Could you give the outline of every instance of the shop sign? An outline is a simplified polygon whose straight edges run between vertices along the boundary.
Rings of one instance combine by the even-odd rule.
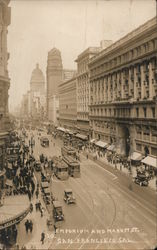
[[[28,213],[29,213],[30,209],[29,207],[24,213],[19,216],[18,216],[15,218],[11,220],[10,218],[10,220],[3,223],[0,223],[0,230],[2,230],[3,229],[11,226],[18,223],[19,222],[24,218],[25,218]]]

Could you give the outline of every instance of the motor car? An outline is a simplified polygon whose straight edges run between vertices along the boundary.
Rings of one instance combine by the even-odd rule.
[[[75,204],[76,202],[76,200],[74,196],[73,195],[73,191],[70,189],[65,189],[64,192],[64,201],[68,204]]]
[[[36,161],[34,165],[35,167],[36,172],[37,171],[41,171],[41,165],[40,161]]]
[[[134,179],[134,181],[135,183],[140,185],[141,186],[148,186],[149,183],[148,178],[146,175],[142,174],[138,174]]]
[[[63,221],[64,219],[64,215],[62,209],[62,207],[59,201],[53,201],[53,217],[56,223],[58,221]]]

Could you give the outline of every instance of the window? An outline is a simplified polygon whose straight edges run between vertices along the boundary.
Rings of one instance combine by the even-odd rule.
[[[139,108],[136,108],[136,117],[139,117]]]
[[[148,117],[147,116],[147,109],[145,107],[143,108],[144,118]]]
[[[155,107],[152,107],[152,118],[155,118]]]

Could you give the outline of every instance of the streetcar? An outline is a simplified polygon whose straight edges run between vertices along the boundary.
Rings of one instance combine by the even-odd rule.
[[[45,147],[49,147],[49,142],[48,138],[44,137],[42,137],[41,136],[40,141],[41,146]]]
[[[63,156],[63,161],[67,164],[69,168],[68,167],[69,176],[74,177],[80,177],[80,163],[72,157],[67,155],[68,156],[64,155],[66,156]]]
[[[57,158],[54,162],[53,169],[54,167],[54,173],[58,179],[63,180],[65,180],[69,178],[69,170],[68,166],[61,158]]]
[[[76,150],[74,148],[67,146],[65,146],[61,148],[61,152],[62,156],[68,156],[66,155],[71,156],[73,156],[71,157],[76,158]]]

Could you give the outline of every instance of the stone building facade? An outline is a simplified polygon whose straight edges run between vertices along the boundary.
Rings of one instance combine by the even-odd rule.
[[[146,155],[157,156],[157,22],[156,18],[153,18],[107,48],[91,59],[89,64],[90,78],[90,111],[89,115],[93,138],[97,138],[110,144],[114,144],[116,147],[116,151],[120,154],[128,156],[131,152],[136,151]]]
[[[61,53],[58,49],[54,48],[52,50],[48,52],[47,67],[47,93],[46,97],[47,101],[47,116],[48,120],[54,123],[56,122],[54,119],[55,116],[56,118],[56,114],[54,117],[54,111],[57,113],[57,110],[55,111],[55,107],[59,106],[56,104],[58,103],[54,103],[54,101],[58,102],[58,96],[59,92],[58,87],[61,82],[62,82],[63,74],[63,69],[62,62]],[[54,107],[50,107],[53,105],[54,105]]]
[[[90,98],[89,89],[89,74],[88,65],[90,58],[100,52],[100,48],[98,47],[89,47],[89,48],[82,52],[75,61],[76,63],[77,61],[77,130],[82,134],[84,134],[90,136],[89,125],[89,96]]]
[[[77,64],[77,131],[88,136],[90,139],[91,135],[91,132],[89,128],[90,127],[89,122],[89,109],[90,97],[89,78],[89,70],[88,65],[90,61],[91,58],[96,55],[103,49],[104,49],[113,43],[112,42],[111,40],[102,40],[100,43],[100,47],[90,47],[85,50],[79,55],[75,61]]]
[[[59,125],[62,127],[69,128],[67,129],[75,130],[77,123],[77,104],[76,99],[77,101],[76,90],[76,86],[77,80],[76,82],[76,77],[74,77],[69,80],[64,82],[59,85]]]
[[[8,7],[10,0],[5,0],[7,1],[0,1],[0,184],[1,186],[1,181],[3,177],[4,171],[5,160],[6,142],[9,136],[10,126],[8,110],[8,92],[10,85],[10,81],[7,68],[9,55],[7,51],[7,28],[10,23],[11,17],[11,9],[12,8]]]

